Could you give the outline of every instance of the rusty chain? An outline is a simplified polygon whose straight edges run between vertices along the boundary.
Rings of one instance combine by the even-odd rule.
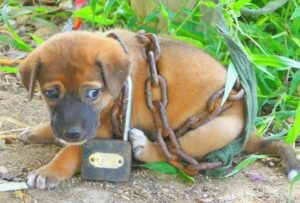
[[[149,109],[151,110],[156,127],[156,132],[157,140],[168,162],[174,166],[190,175],[197,175],[200,171],[210,169],[222,167],[222,162],[215,162],[211,163],[207,162],[199,162],[194,158],[185,153],[182,149],[178,140],[178,138],[189,131],[204,125],[225,111],[232,106],[233,102],[242,99],[244,95],[244,91],[241,87],[239,82],[237,81],[235,85],[236,92],[233,90],[230,94],[225,104],[221,106],[219,101],[224,94],[225,88],[220,89],[209,98],[206,107],[208,114],[205,118],[201,118],[198,116],[194,116],[187,120],[185,123],[175,130],[171,127],[165,110],[168,103],[167,83],[163,76],[159,75],[159,73],[156,64],[160,57],[161,51],[158,38],[153,34],[141,31],[136,36],[141,43],[145,45],[145,55],[148,62],[150,75],[145,83],[146,101]],[[124,117],[124,110],[127,104],[127,96],[128,91],[125,85],[121,94],[113,106],[111,120],[115,135],[118,137],[122,137],[122,124]],[[160,88],[160,100],[153,100],[152,91],[155,88]],[[110,34],[110,36],[118,40],[127,53],[127,49],[121,39],[115,34]],[[169,138],[170,142],[167,144],[163,138]]]

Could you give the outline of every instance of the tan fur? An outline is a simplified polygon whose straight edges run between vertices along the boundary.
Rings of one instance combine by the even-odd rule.
[[[110,123],[111,109],[120,85],[117,81],[122,81],[125,77],[111,70],[120,65],[128,64],[131,68],[130,73],[133,83],[133,104],[131,122],[131,126],[146,131],[149,139],[155,139],[154,132],[155,126],[151,112],[145,103],[145,82],[149,75],[149,70],[144,53],[143,45],[136,40],[134,33],[122,30],[111,30],[120,36],[125,43],[129,51],[128,57],[115,39],[104,37],[107,33],[90,34],[85,32],[79,33],[69,33],[61,34],[51,39],[31,54],[21,66],[21,74],[26,84],[27,78],[33,63],[39,60],[43,67],[40,71],[37,83],[42,87],[52,81],[60,81],[63,85],[66,92],[80,92],[83,84],[93,80],[92,84],[115,83],[111,87],[104,91],[100,99],[94,102],[94,106],[101,106],[100,126],[97,132],[97,137],[112,137],[112,127]],[[158,71],[167,80],[169,101],[166,110],[171,126],[175,129],[193,115],[207,115],[205,107],[208,98],[225,84],[226,74],[225,68],[212,57],[196,48],[187,45],[181,42],[160,37],[160,43],[162,54],[158,63]],[[213,151],[223,147],[235,139],[241,132],[244,126],[244,104],[240,101],[235,103],[232,107],[221,115],[205,125],[189,132],[180,138],[180,143],[184,151],[196,158],[200,158]],[[81,146],[67,146],[48,164],[35,172],[37,173],[56,176],[59,181],[72,176],[81,164]],[[148,140],[144,152],[139,159],[145,162],[164,160],[160,147]],[[80,51],[59,52],[60,47],[73,45],[65,43],[83,44]],[[95,63],[98,58],[110,65],[104,66],[103,78],[99,77],[99,72],[96,68]],[[37,134],[48,139],[52,136],[48,133],[51,126],[44,126],[44,130],[33,131],[32,135]],[[51,44],[53,40],[59,41],[61,46],[56,47]],[[76,73],[77,79],[71,81],[69,76]],[[153,97],[158,97],[159,93],[155,93]],[[66,55],[58,57],[57,53]],[[51,65],[51,68],[44,68]],[[65,39],[70,39],[67,43]],[[256,142],[261,143],[261,139]]]

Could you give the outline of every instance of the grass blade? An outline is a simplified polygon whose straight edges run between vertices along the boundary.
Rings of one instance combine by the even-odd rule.
[[[13,73],[17,73],[18,72],[18,68],[16,67],[1,66],[0,67],[0,72]]]
[[[233,63],[231,61],[228,67],[228,70],[226,80],[225,89],[221,104],[221,106],[225,103],[235,83],[238,76],[238,75],[236,71]]]
[[[45,41],[39,37],[38,36],[34,34],[30,34],[30,35],[34,41],[35,41],[37,45],[40,45]]]
[[[195,179],[191,176],[190,176],[183,171],[179,170],[170,164],[166,162],[152,162],[154,163],[150,163],[138,165],[140,167],[141,167],[153,170],[163,174],[167,174],[177,176],[182,180],[185,182],[190,182],[194,184],[195,183]]]
[[[177,169],[173,166],[166,162],[155,162],[153,163],[142,164],[140,165],[139,166],[153,170],[159,172],[163,174],[169,174],[176,175],[177,173]]]
[[[15,40],[18,44],[20,49],[22,49],[24,51],[32,51],[33,49],[33,48],[21,39],[10,24],[8,18],[8,11],[9,9],[7,4],[5,5],[4,5],[1,11],[2,19],[4,22],[10,34]]]
[[[260,159],[268,157],[267,155],[256,155],[254,154],[249,156],[238,164],[230,173],[225,176],[225,177],[229,177],[234,175],[251,164],[257,160],[258,159]]]
[[[300,172],[298,172],[298,173],[292,180],[290,184],[289,193],[288,202],[291,203],[291,195],[294,187],[297,182],[300,181]]]
[[[287,144],[291,144],[295,142],[299,134],[300,130],[300,101],[299,99],[298,108],[297,106],[297,111],[296,115],[295,120],[285,140],[285,141]]]
[[[291,67],[295,68],[300,69],[300,62],[298,62],[292,59],[287,58],[283,56],[273,55],[251,55],[251,59],[252,59],[254,63],[256,63],[260,65],[266,66],[277,67]]]

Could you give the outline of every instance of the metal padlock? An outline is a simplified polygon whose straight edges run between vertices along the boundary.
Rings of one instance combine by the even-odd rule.
[[[128,92],[128,104],[127,104],[124,122],[123,140],[111,139],[94,139],[90,140],[84,144],[83,148],[83,152],[81,174],[81,179],[92,180],[97,180],[115,182],[126,182],[130,180],[131,173],[132,153],[132,148],[131,144],[128,140],[128,134],[130,126],[131,111],[132,99],[132,82],[129,76],[127,80]]]

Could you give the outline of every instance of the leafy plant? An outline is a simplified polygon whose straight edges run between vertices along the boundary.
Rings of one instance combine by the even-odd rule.
[[[249,156],[238,164],[229,174],[225,175],[225,177],[229,177],[234,175],[243,169],[247,167],[258,159],[261,159],[269,157],[266,155],[258,155],[254,154]]]
[[[289,197],[288,202],[291,203],[291,195],[294,187],[296,183],[300,181],[300,173],[298,173],[292,180],[290,185],[289,192]]]
[[[167,174],[179,177],[179,178],[185,182],[187,182],[195,184],[195,179],[191,176],[190,176],[183,171],[181,170],[179,170],[170,164],[166,162],[153,162],[155,163],[141,164],[137,166],[141,167],[146,168],[159,172],[163,174]]]

